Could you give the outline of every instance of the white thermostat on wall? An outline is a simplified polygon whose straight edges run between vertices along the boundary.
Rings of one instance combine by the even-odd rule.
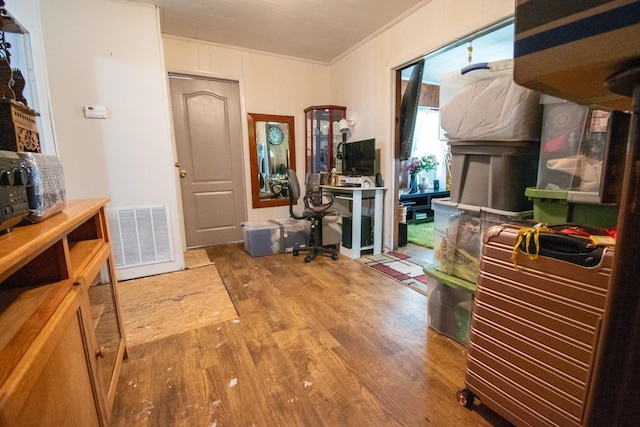
[[[106,106],[89,106],[87,105],[83,107],[84,116],[85,118],[89,118],[106,119],[107,117],[107,111]]]

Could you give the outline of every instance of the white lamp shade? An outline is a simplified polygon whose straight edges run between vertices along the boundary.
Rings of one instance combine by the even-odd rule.
[[[344,118],[339,121],[339,128],[340,132],[345,133],[349,130],[349,126],[348,121]]]

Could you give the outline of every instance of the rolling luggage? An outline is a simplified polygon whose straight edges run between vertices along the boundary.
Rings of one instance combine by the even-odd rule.
[[[520,226],[505,224],[490,228],[485,235],[472,318],[465,383],[466,388],[457,392],[458,403],[464,406],[472,406],[475,395],[486,405],[516,425],[542,426],[546,425],[575,426],[583,425],[587,408],[596,352],[599,346],[601,327],[608,291],[608,284],[614,252],[613,247],[591,246],[588,239],[550,233],[539,233],[539,251],[537,259],[524,252],[524,241],[518,252],[514,251]],[[529,254],[535,253],[533,239]]]

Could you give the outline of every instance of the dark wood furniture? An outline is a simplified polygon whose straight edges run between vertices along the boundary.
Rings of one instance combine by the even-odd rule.
[[[338,145],[346,141],[346,134],[340,132],[338,123],[342,120],[346,118],[346,107],[330,105],[323,105],[321,106],[310,106],[304,110],[305,116],[305,123],[306,173],[330,172],[336,165],[336,158],[338,158]]]
[[[434,213],[431,207],[432,199],[445,198],[450,196],[450,192],[446,190],[440,190],[436,191],[431,190],[427,191],[400,195],[400,204],[407,207],[407,223],[417,223],[434,221]]]

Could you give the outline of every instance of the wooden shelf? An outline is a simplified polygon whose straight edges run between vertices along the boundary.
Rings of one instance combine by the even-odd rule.
[[[73,281],[77,282],[81,272],[87,268],[87,267],[101,250],[107,245],[102,239],[94,239],[92,240],[74,242],[69,242],[69,249],[71,265],[72,277]]]
[[[40,223],[15,228],[0,238],[0,361],[0,424],[23,425],[39,425],[46,421],[52,425],[107,426],[121,364],[126,348],[117,302],[115,271],[112,265],[105,206],[109,199],[69,201],[66,209]],[[97,327],[89,291],[91,284],[101,280],[106,284],[103,300],[111,303],[111,317],[107,320],[100,318],[102,328],[109,327],[107,338]],[[108,338],[111,351],[109,362],[103,362],[104,351],[98,351]],[[78,414],[78,418],[68,419],[68,413]]]
[[[6,380],[38,334],[55,312],[59,305],[72,288],[71,282],[67,280],[47,285],[30,288],[14,288],[0,293],[3,303],[0,314],[0,359],[4,362],[0,363],[0,385]],[[6,303],[10,303],[9,307],[5,307]]]

